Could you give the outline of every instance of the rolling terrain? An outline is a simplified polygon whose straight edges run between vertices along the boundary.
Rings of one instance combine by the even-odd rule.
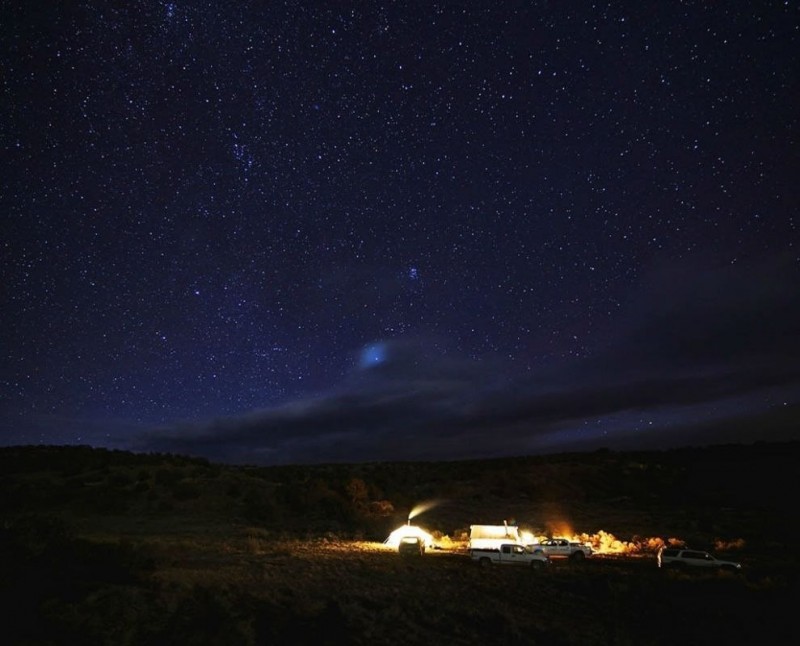
[[[800,443],[721,446],[635,453],[606,451],[479,461],[265,467],[229,466],[177,455],[131,453],[81,447],[13,447],[0,449],[0,558],[5,632],[15,644],[181,644],[401,643],[638,644],[757,642],[768,636],[788,641],[797,633],[791,616],[797,592],[797,471]],[[600,553],[580,565],[558,560],[545,572],[473,566],[465,550],[469,524],[500,524],[505,520],[537,535],[569,535],[591,542]],[[655,549],[666,542],[680,542],[743,562],[742,574],[666,572],[656,568]],[[433,534],[439,547],[416,559],[403,558],[382,543],[391,531],[409,521]]]

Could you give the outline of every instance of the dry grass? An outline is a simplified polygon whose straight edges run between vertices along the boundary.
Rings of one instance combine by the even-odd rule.
[[[105,644],[188,643],[234,644],[305,643],[397,644],[443,642],[450,644],[592,644],[761,643],[768,635],[780,643],[793,641],[796,631],[791,621],[800,565],[792,542],[797,523],[794,501],[748,492],[742,481],[720,477],[745,459],[736,452],[577,456],[443,465],[371,465],[269,470],[228,469],[177,459],[78,454],[85,466],[77,467],[74,454],[0,456],[4,470],[2,552],[4,607],[17,609],[6,623],[7,641],[32,644],[82,643]],[[464,550],[467,530],[471,523],[497,523],[508,517],[534,533],[572,533],[611,552],[578,565],[562,560],[545,572],[473,566]],[[744,575],[662,572],[655,567],[654,550],[671,539],[726,552],[745,563]],[[380,542],[423,496],[439,502],[414,520],[435,535],[440,548],[418,558],[403,558]],[[348,482],[355,476],[399,510],[395,517],[375,518],[347,505]],[[782,450],[750,464],[768,491],[786,474],[793,454]]]

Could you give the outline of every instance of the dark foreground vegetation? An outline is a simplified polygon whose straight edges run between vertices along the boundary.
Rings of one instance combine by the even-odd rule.
[[[182,456],[132,453],[77,447],[16,447],[0,449],[0,585],[4,644],[476,644],[700,644],[794,642],[799,630],[793,615],[798,592],[797,491],[800,442],[629,453],[599,452],[481,461],[308,466],[267,468],[224,466]],[[476,568],[463,551],[469,524],[498,524],[509,519],[537,534],[612,534],[625,549],[578,564],[558,561],[546,572]],[[743,574],[666,572],[656,568],[654,545],[672,539],[743,562]],[[412,521],[435,535],[443,549],[406,559],[381,543],[421,502],[432,505]]]

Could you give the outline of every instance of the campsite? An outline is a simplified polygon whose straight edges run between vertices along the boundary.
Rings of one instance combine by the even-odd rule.
[[[495,642],[526,644],[648,644],[754,642],[769,636],[787,642],[795,632],[791,605],[797,594],[796,507],[790,496],[800,444],[724,446],[630,453],[608,451],[461,462],[255,467],[214,464],[202,459],[163,454],[139,454],[82,447],[13,447],[0,449],[2,525],[3,601],[11,643],[40,644],[78,643],[115,644],[425,643],[433,640],[456,644]],[[598,546],[597,553],[579,564],[563,559],[545,571],[475,567],[464,551],[469,524],[509,520],[536,533],[581,536]],[[672,540],[731,556],[744,563],[742,574],[661,571],[655,562],[655,545]],[[424,510],[411,520],[434,536],[437,545],[416,558],[404,557],[383,542],[422,502]]]

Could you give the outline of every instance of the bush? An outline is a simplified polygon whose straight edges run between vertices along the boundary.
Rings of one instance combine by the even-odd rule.
[[[243,503],[243,513],[245,518],[252,523],[263,525],[269,525],[278,522],[281,515],[277,506],[273,498],[254,491],[250,491],[244,496]]]
[[[236,613],[229,602],[215,590],[202,587],[194,587],[188,596],[182,598],[166,623],[164,629],[157,634],[157,642],[168,644],[207,645],[228,644],[247,644],[248,640],[238,624]]]
[[[201,493],[200,489],[195,484],[188,482],[179,482],[173,487],[172,492],[173,497],[177,500],[182,500],[180,501],[195,499],[200,497]]]
[[[162,467],[155,471],[155,483],[161,486],[170,487],[176,483],[183,479],[183,472],[181,469],[173,467]]]

